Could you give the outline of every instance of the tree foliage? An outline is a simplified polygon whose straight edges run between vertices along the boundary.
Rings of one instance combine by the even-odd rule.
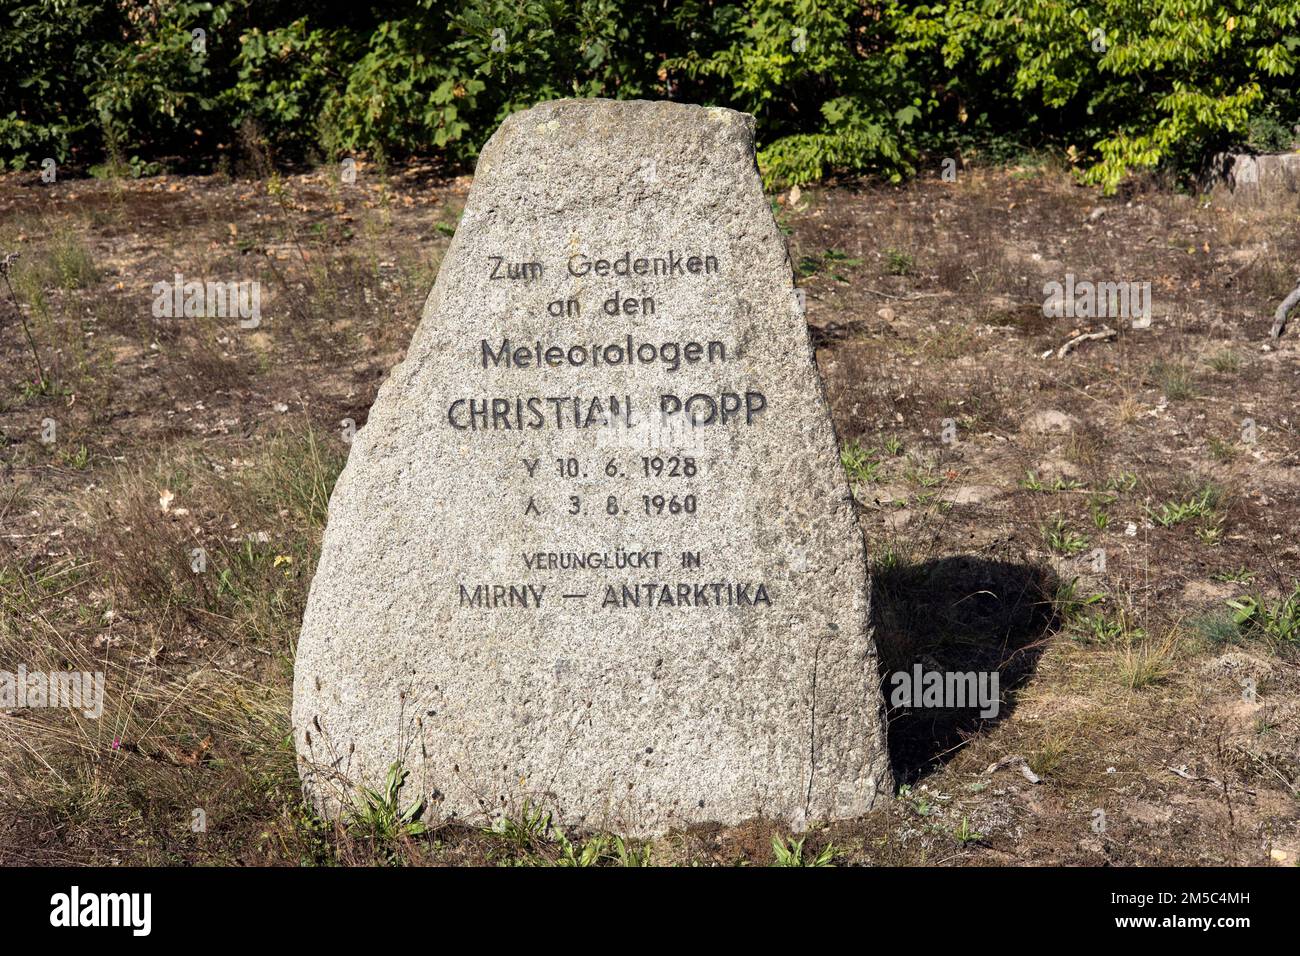
[[[108,150],[123,149],[150,159],[212,157],[229,147],[242,124],[252,121],[282,159],[329,158],[350,152],[435,153],[454,163],[470,160],[502,118],[539,101],[564,96],[660,98],[729,106],[757,117],[761,166],[770,184],[808,182],[838,172],[871,172],[896,180],[912,173],[921,155],[948,155],[977,143],[1058,147],[1089,181],[1113,189],[1132,171],[1164,166],[1191,167],[1207,150],[1234,143],[1283,150],[1297,145],[1300,0],[951,0],[941,3],[847,0],[568,0],[397,0],[347,8],[272,0],[0,0],[0,160],[26,168],[46,157],[89,163]]]

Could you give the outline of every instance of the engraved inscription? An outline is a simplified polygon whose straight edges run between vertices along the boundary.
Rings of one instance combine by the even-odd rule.
[[[770,582],[728,579],[726,555],[712,555],[704,543],[691,540],[692,528],[711,503],[702,481],[720,462],[695,454],[690,447],[657,449],[655,454],[555,454],[554,442],[564,435],[594,429],[632,430],[649,425],[660,435],[681,436],[684,446],[694,428],[759,428],[772,409],[764,390],[740,382],[721,390],[662,389],[626,390],[637,371],[648,370],[686,378],[694,367],[735,363],[742,347],[719,338],[681,339],[647,333],[647,324],[675,317],[672,293],[674,281],[709,282],[724,276],[723,257],[708,251],[667,250],[655,252],[584,250],[555,258],[488,255],[487,280],[557,284],[541,293],[544,305],[524,301],[511,319],[512,329],[467,344],[463,359],[482,374],[482,394],[450,396],[444,420],[453,431],[482,440],[501,432],[538,434],[537,444],[521,462],[526,483],[520,487],[519,513],[532,520],[591,523],[638,517],[666,535],[651,547],[631,542],[616,550],[537,547],[519,554],[527,580],[455,580],[458,607],[468,612],[540,610],[554,593],[566,605],[605,611],[699,611],[722,609],[761,611],[774,605]],[[600,339],[564,340],[542,333],[552,319],[590,315],[615,323],[634,319],[636,328],[614,329]],[[519,383],[519,374],[539,375],[560,388],[555,392],[511,392],[506,383]],[[573,484],[573,493],[547,494],[543,476]],[[641,278],[658,280],[653,295],[631,287]],[[684,574],[681,580],[661,577],[673,562]],[[607,375],[609,389],[589,390]],[[712,569],[708,581],[698,575],[706,565]],[[536,328],[527,328],[529,314],[537,318]],[[581,387],[563,391],[566,379]]]

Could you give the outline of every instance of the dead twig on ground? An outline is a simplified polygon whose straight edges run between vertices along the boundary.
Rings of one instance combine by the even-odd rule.
[[[1117,337],[1117,331],[1106,325],[1099,332],[1084,333],[1077,335],[1062,345],[1056,352],[1056,358],[1062,358],[1079,345],[1086,341],[1112,340]]]
[[[927,293],[914,293],[907,295],[898,295],[885,292],[864,286],[862,290],[885,298],[902,301],[909,301],[923,298],[936,297],[946,294],[941,292]]]
[[[1020,771],[1031,784],[1037,784],[1041,782],[1041,778],[1030,768],[1025,758],[1019,755],[1007,755],[985,769],[985,774],[991,774],[999,770],[1009,767],[1018,767]]]
[[[1279,339],[1285,328],[1287,321],[1287,316],[1290,310],[1300,305],[1300,280],[1298,280],[1297,285],[1284,299],[1275,312],[1273,325],[1270,332],[1270,338],[1275,341]]]
[[[1171,765],[1165,768],[1183,779],[1194,782],[1204,782],[1227,793],[1228,784],[1214,777],[1191,774],[1185,766],[1176,767]],[[1254,795],[1255,790],[1236,784],[1231,784],[1235,788],[1248,795]]]

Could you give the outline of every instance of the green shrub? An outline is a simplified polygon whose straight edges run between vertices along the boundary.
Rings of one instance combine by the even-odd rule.
[[[941,44],[946,66],[959,77],[975,71],[989,79],[1005,72],[1015,99],[1056,112],[1066,129],[1080,138],[1078,155],[1085,159],[1083,178],[1112,192],[1127,173],[1168,163],[1189,167],[1209,147],[1248,138],[1251,118],[1280,103],[1294,110],[1294,80],[1300,48],[1300,1],[1286,0],[1262,5],[1249,0],[1091,0],[1081,3],[1032,0],[968,0],[954,4],[916,7],[908,31],[920,37],[923,25],[942,18],[944,29],[928,33],[931,44]]]
[[[119,27],[119,18],[109,5],[91,2],[40,0],[28,3],[7,3],[0,11],[0,169],[6,162],[15,169],[38,165],[46,156],[64,162],[96,123],[90,110],[85,88],[105,73],[106,39]]]
[[[145,172],[156,158],[217,156],[251,120],[284,160],[357,151],[438,154],[455,163],[469,160],[504,117],[533,103],[562,96],[672,99],[744,109],[757,117],[761,169],[769,186],[815,181],[840,172],[872,172],[894,181],[913,173],[921,156],[946,157],[976,150],[1001,161],[1042,145],[1060,150],[1086,180],[1111,191],[1131,172],[1165,166],[1190,171],[1209,150],[1232,144],[1280,150],[1295,146],[1300,113],[1294,95],[1300,44],[1300,0],[1083,0],[952,0],[946,3],[844,0],[695,0],[655,5],[627,0],[398,0],[376,7],[309,7],[286,0],[123,0],[111,5],[70,0],[12,0],[0,10],[0,159],[27,168],[46,156],[90,165],[109,152],[112,165]],[[204,30],[204,47],[196,50],[195,29]]]
[[[907,136],[908,127],[932,104],[925,77],[902,57],[891,55],[894,22],[900,15],[901,5],[865,6],[855,0],[756,0],[747,17],[736,10],[715,17],[715,48],[696,49],[665,64],[715,88],[716,101],[755,114],[762,144],[758,160],[768,185],[800,184],[820,179],[833,172],[876,170],[895,182],[912,171],[915,152]]]

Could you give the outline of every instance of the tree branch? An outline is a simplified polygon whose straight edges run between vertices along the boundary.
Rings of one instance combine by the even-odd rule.
[[[1275,312],[1274,321],[1270,334],[1271,339],[1275,341],[1279,339],[1285,328],[1287,320],[1287,315],[1290,310],[1300,304],[1300,283],[1289,293]]]

